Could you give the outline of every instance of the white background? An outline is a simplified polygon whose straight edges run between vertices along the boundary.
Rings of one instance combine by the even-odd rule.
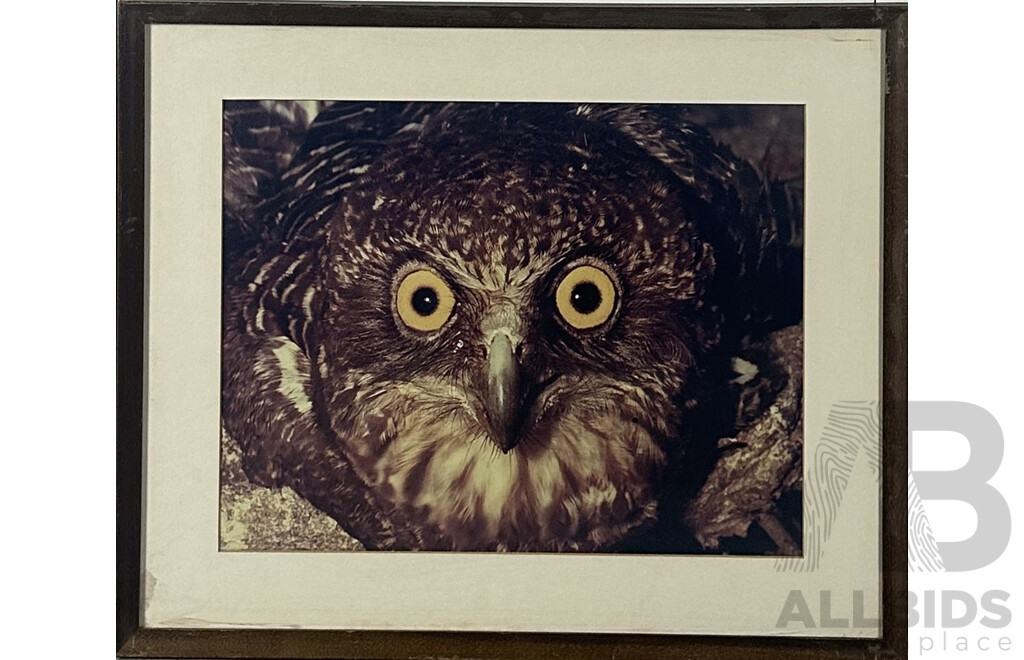
[[[4,551],[5,656],[114,657],[114,207],[115,6],[110,1],[14,3],[6,9],[1,44],[4,75],[3,115],[5,168],[0,243],[5,305],[2,312],[3,382]],[[1004,494],[1017,518],[1024,514],[1021,378],[1024,373],[1020,328],[1024,136],[1019,99],[1023,9],[1015,2],[916,1],[912,3],[910,46],[910,399],[964,400],[986,407],[1001,423],[1006,440],[1004,464],[992,483]],[[1024,580],[1019,569],[1020,535],[1015,533],[1003,559],[986,569],[964,574],[912,575],[910,589],[962,589],[979,595],[990,588],[1008,591],[1015,622],[998,632],[973,627],[949,635],[1011,637],[1014,652],[917,653],[921,634],[941,638],[941,630],[910,629],[910,657],[1009,658],[1024,651]],[[939,538],[954,540],[972,533],[973,513],[928,508]],[[955,468],[955,443],[949,449],[917,447],[918,456]]]

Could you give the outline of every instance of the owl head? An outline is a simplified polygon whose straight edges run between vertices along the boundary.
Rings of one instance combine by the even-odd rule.
[[[661,475],[676,452],[706,365],[720,339],[729,300],[723,278],[735,276],[740,260],[734,229],[743,204],[734,196],[711,198],[709,183],[691,172],[733,168],[703,135],[666,131],[644,111],[561,105],[457,105],[422,113],[388,137],[349,188],[326,224],[309,351],[318,378],[317,407],[323,422],[362,480],[382,499],[419,525],[423,547],[477,550],[590,550],[606,547],[656,518]],[[690,137],[709,151],[681,150]]]

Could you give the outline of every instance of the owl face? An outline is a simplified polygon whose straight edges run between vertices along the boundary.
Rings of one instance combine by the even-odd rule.
[[[474,549],[587,550],[606,547],[655,517],[659,475],[679,434],[686,391],[703,354],[716,341],[715,313],[701,299],[715,268],[710,246],[698,236],[695,205],[682,184],[633,145],[571,113],[538,123],[486,108],[450,121],[441,115],[398,135],[348,193],[332,218],[322,264],[323,282],[314,356],[320,377],[319,404],[341,450],[376,492],[421,525],[423,546]]]

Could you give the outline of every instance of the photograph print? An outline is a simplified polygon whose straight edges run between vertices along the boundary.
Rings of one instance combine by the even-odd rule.
[[[223,102],[223,237],[220,551],[356,551],[592,552],[800,556],[803,548],[803,259],[804,107],[800,105],[732,105],[235,100]]]

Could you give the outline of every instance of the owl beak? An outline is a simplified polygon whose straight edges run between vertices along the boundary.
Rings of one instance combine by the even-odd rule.
[[[515,355],[515,349],[509,336],[504,332],[497,332],[488,347],[487,364],[486,413],[491,426],[494,439],[504,453],[509,452],[519,441],[518,416],[520,367]]]

